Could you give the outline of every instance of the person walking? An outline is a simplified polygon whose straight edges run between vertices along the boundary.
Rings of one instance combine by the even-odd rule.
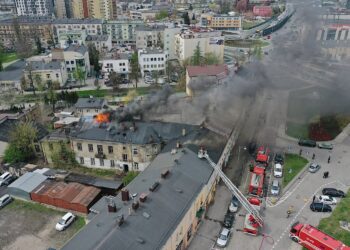
[[[328,158],[328,165],[330,163],[331,157],[330,155]]]
[[[315,158],[315,153],[313,153],[312,158],[313,161]]]

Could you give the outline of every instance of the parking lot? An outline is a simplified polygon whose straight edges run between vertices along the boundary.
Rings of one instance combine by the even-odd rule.
[[[46,249],[50,247],[57,249],[63,246],[65,242],[73,236],[84,224],[84,219],[80,217],[68,228],[62,232],[55,231],[55,225],[64,213],[41,205],[40,204],[17,200],[16,200],[0,210],[0,249],[8,250],[35,249]]]

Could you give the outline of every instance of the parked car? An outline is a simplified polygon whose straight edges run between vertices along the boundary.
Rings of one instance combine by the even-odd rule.
[[[337,200],[333,197],[331,197],[327,195],[320,195],[318,198],[319,202],[330,205],[335,205],[337,204]]]
[[[279,195],[280,191],[280,187],[279,182],[278,180],[274,180],[271,187],[271,194],[274,195]]]
[[[334,188],[324,188],[322,191],[322,193],[323,195],[327,195],[331,197],[342,197],[342,198],[346,196],[344,192],[340,190],[338,190]]]
[[[2,208],[8,204],[13,201],[13,199],[10,195],[6,194],[1,197],[0,198],[0,208]]]
[[[65,230],[75,219],[76,217],[75,215],[69,212],[65,214],[56,225],[56,230],[61,231]]]
[[[312,147],[316,147],[316,142],[314,140],[300,139],[299,138],[298,145],[303,146]]]
[[[231,202],[230,201],[229,211],[234,213],[235,211],[236,213],[239,207],[239,202],[236,196],[233,196]]]
[[[227,214],[225,215],[223,223],[224,227],[229,228],[231,228],[233,224],[234,220],[234,214],[230,212],[227,212],[229,213],[225,213]]]
[[[283,173],[283,168],[281,164],[280,163],[276,163],[274,169],[274,177],[278,178],[282,177]]]
[[[317,202],[313,202],[310,206],[310,209],[314,212],[332,212],[332,210],[331,206],[326,204]]]
[[[148,84],[154,84],[155,82],[155,80],[153,79],[145,79],[145,83]]]
[[[131,82],[127,79],[123,78],[122,80],[122,84],[129,84]]]
[[[311,173],[315,173],[322,167],[320,165],[315,163],[311,163],[309,167],[309,172]]]
[[[0,176],[0,186],[7,185],[9,184],[12,179],[12,175],[8,172],[6,172]]]
[[[230,236],[230,230],[226,228],[223,228],[218,238],[216,244],[217,242],[217,245],[221,247],[225,247],[227,244],[229,240]]]
[[[331,150],[333,149],[333,145],[328,143],[319,143],[317,144],[318,148],[322,149],[326,149]]]
[[[276,153],[274,158],[274,162],[277,163],[279,163],[283,165],[284,163],[284,158],[282,154],[278,153]]]

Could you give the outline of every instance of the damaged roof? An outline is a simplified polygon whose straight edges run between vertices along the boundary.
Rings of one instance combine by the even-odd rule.
[[[186,70],[187,70],[189,77],[204,76],[218,76],[223,74],[227,76],[229,72],[228,69],[227,65],[223,64],[221,65],[216,65],[196,66],[187,66]]]
[[[93,97],[94,98],[79,98],[76,104],[75,105],[76,108],[81,109],[89,108],[94,109],[102,109],[105,102],[105,100],[101,98],[97,98]]]

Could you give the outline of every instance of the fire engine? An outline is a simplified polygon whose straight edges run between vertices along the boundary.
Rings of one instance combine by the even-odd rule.
[[[265,169],[260,167],[256,166],[251,174],[249,188],[249,193],[250,195],[259,196],[259,197],[263,196],[264,179],[265,173]]]
[[[257,163],[261,163],[263,166],[267,167],[269,163],[269,155],[270,151],[267,147],[261,146],[258,149],[258,151],[256,157],[256,161]]]

